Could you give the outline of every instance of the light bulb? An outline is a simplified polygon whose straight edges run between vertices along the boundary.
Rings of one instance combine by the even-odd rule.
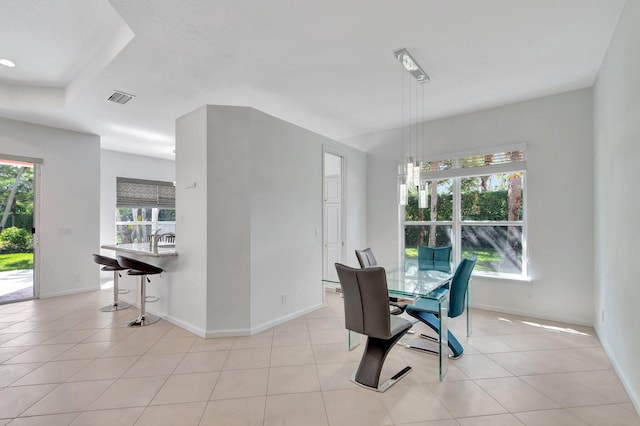
[[[400,195],[399,193],[400,199],[400,205],[406,206],[407,204],[408,197],[407,190],[407,185],[405,184],[400,184]]]

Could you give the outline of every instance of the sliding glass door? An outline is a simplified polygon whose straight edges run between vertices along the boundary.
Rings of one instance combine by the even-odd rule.
[[[35,226],[34,215],[35,205],[36,164],[19,160],[8,156],[4,158],[0,155],[0,304],[35,298],[34,275],[34,246]]]

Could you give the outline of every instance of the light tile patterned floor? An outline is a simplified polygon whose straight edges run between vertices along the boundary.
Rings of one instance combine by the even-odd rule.
[[[446,381],[438,382],[436,358],[397,346],[388,357],[383,374],[385,379],[408,364],[414,371],[383,395],[362,389],[348,380],[358,363],[362,348],[347,352],[342,300],[337,293],[326,293],[326,307],[255,336],[234,338],[202,339],[164,321],[142,329],[125,328],[124,321],[136,315],[135,309],[103,314],[98,308],[109,303],[110,289],[88,293],[0,306],[0,424],[23,425],[269,425],[364,425],[462,426],[479,425],[640,425],[640,420],[591,328],[476,310],[473,315],[473,337],[462,339],[466,355],[450,363]],[[465,336],[464,320],[454,320],[451,326],[459,338]],[[413,329],[425,330],[419,323]]]

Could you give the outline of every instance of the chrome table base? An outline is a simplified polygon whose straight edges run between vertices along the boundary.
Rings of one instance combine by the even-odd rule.
[[[140,327],[150,325],[155,323],[159,321],[160,319],[159,317],[151,314],[146,313],[143,315],[141,315],[134,319],[126,323],[130,327]]]
[[[113,312],[128,309],[131,305],[127,303],[118,301],[119,302],[114,302],[113,304],[106,306],[100,309],[100,311],[105,312]]]

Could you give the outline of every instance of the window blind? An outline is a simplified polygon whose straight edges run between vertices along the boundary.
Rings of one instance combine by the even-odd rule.
[[[490,149],[481,154],[472,153],[464,155],[452,156],[442,159],[428,160],[423,165],[426,178],[430,180],[451,178],[458,177],[479,176],[516,171],[526,170],[526,152],[524,146],[521,145],[516,147],[510,147]]]
[[[141,208],[139,207],[175,208],[175,187],[172,182],[154,181],[120,177],[116,177],[116,207],[121,208]]]

